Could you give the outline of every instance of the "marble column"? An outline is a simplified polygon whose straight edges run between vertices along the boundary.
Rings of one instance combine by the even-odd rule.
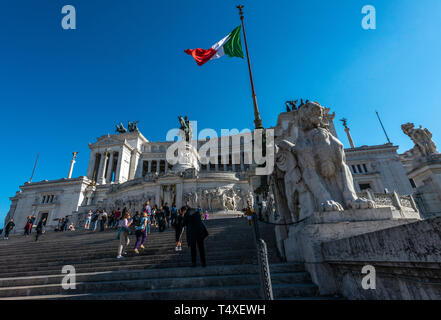
[[[150,174],[152,165],[152,160],[149,160],[148,163],[148,171]]]
[[[165,173],[169,172],[168,171],[168,163],[166,159],[165,161]]]
[[[104,170],[105,162],[106,158],[105,153],[101,153],[101,156],[100,163],[96,179],[99,184],[103,183]]]
[[[108,151],[106,151],[103,155],[103,161],[104,159],[103,167],[102,176],[100,176],[102,182],[100,183],[105,184],[106,182],[106,169],[108,168],[109,164],[108,160],[110,155]]]
[[[108,165],[108,170],[106,179],[108,184],[112,182],[112,173],[114,168],[113,167],[114,157],[114,153],[115,152],[111,151],[110,157]]]
[[[115,183],[120,183],[121,181],[121,170],[122,164],[123,148],[121,147],[119,151],[119,154],[117,164],[116,163],[117,168],[116,172]]]
[[[160,160],[156,160],[157,165],[156,169],[156,173],[159,173],[160,171]]]
[[[89,162],[87,174],[87,177],[90,179],[92,179],[93,175],[93,171],[95,166],[96,157],[96,153],[95,152],[91,152]]]
[[[72,175],[75,162],[76,157],[78,153],[79,152],[73,152],[73,158],[72,158],[70,166],[68,175],[68,179],[71,179]]]
[[[139,157],[138,152],[135,148],[131,153],[131,158],[129,171],[129,175],[128,179],[131,180],[135,177],[136,165],[137,167]]]
[[[244,162],[244,154],[242,153],[240,153],[240,169],[242,172],[245,171]]]

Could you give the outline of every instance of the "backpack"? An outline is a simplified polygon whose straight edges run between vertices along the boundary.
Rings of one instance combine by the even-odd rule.
[[[137,227],[141,225],[141,216],[139,215],[135,215],[133,218],[133,225]]]

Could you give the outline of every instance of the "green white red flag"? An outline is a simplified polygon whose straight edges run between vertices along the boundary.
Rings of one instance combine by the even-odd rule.
[[[232,57],[237,57],[244,58],[241,42],[241,26],[238,26],[228,35],[219,41],[215,44],[209,49],[203,49],[199,48],[195,49],[188,49],[184,51],[193,57],[198,65],[201,66],[207,62],[211,60],[217,59],[225,55]]]

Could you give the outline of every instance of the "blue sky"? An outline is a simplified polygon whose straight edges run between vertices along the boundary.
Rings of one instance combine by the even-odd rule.
[[[253,128],[253,114],[246,60],[226,57],[200,67],[182,50],[197,47],[208,48],[240,24],[235,6],[239,1],[177,0],[146,1],[142,0],[38,0],[3,0],[0,4],[0,38],[1,42],[0,103],[2,114],[3,149],[0,165],[2,169],[2,183],[0,187],[0,225],[9,208],[9,199],[30,176],[37,152],[41,155],[33,181],[66,177],[72,151],[80,151],[73,176],[85,175],[89,158],[88,142],[93,143],[97,137],[113,132],[117,123],[138,120],[140,129],[146,138],[152,141],[164,140],[167,130],[177,126],[177,115],[187,114],[190,120],[198,120],[198,128],[229,129]],[[364,0],[305,1],[285,0],[240,0],[245,6],[246,27],[259,106],[265,127],[276,123],[278,113],[285,110],[284,101],[299,97],[317,101],[336,112],[336,119],[347,117],[356,146],[381,144],[387,142],[376,118],[375,110],[379,111],[391,139],[403,152],[412,147],[410,139],[401,132],[400,125],[408,121],[429,128],[437,145],[441,145],[441,127],[437,125],[440,117],[441,21],[441,0],[368,1]],[[361,8],[367,4],[375,5],[377,15],[377,29],[366,31],[361,28]],[[74,5],[77,12],[77,30],[61,29],[62,5]],[[337,131],[344,144],[348,146],[341,124],[336,121]]]

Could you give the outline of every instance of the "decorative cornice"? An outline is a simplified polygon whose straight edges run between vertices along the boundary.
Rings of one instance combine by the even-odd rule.
[[[85,183],[87,184],[91,183],[91,180],[84,176],[82,176],[77,178],[71,179],[64,178],[56,180],[45,180],[38,182],[34,182],[30,183],[26,182],[24,185],[20,186],[20,189],[26,189],[43,187],[47,187],[53,185],[62,185],[77,184],[81,184]]]

